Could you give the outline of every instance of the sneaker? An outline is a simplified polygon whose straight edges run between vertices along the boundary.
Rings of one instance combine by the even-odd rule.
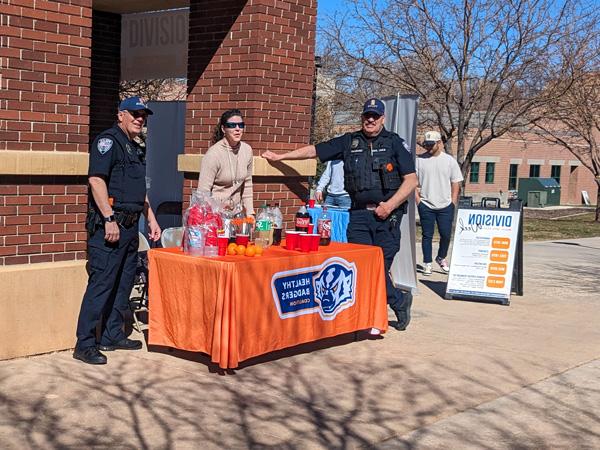
[[[423,274],[428,276],[432,274],[432,263],[424,263]]]
[[[445,273],[448,273],[450,269],[447,261],[445,258],[437,257],[436,258],[436,262]]]

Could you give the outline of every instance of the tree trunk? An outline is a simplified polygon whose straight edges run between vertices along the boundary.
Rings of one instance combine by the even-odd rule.
[[[597,191],[597,202],[595,212],[595,220],[596,222],[600,222],[600,178],[596,177]]]

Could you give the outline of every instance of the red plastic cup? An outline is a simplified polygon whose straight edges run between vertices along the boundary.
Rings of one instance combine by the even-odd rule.
[[[311,248],[311,241],[312,239],[310,234],[303,233],[299,235],[299,248],[301,252],[310,252]]]
[[[314,225],[315,224],[309,223],[307,231],[308,234],[312,234],[313,233]]]
[[[286,231],[286,240],[285,238],[286,245],[286,249],[291,250],[295,250],[298,244],[298,240],[299,232],[295,231]]]
[[[319,247],[320,239],[320,235],[318,234],[311,234],[307,235],[310,236],[310,251],[318,251]]]
[[[226,236],[218,236],[217,239],[218,251],[218,255],[221,256],[225,256],[227,252],[227,247],[229,242],[229,238]]]
[[[236,237],[236,244],[241,245],[247,246],[249,241],[249,235],[247,234],[237,234]]]
[[[314,208],[315,206],[315,199],[310,199],[309,202],[309,208]]]

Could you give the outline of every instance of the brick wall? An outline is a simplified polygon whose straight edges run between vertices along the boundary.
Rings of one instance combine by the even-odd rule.
[[[235,107],[243,111],[247,125],[244,140],[252,146],[256,156],[265,150],[292,150],[309,142],[313,83],[316,10],[316,0],[266,0],[256,1],[224,0],[217,2],[202,0],[191,0],[190,5],[190,30],[185,152],[193,154],[204,153],[209,146],[213,130],[222,111]],[[306,177],[286,178],[255,177],[255,208],[265,201],[281,201],[284,217],[290,217],[308,194]],[[196,185],[196,175],[186,174],[183,198],[188,199],[191,191]]]
[[[82,177],[20,176],[2,176],[3,181],[0,185],[0,266],[5,265],[85,259],[86,242],[85,221],[87,198],[86,178]]]
[[[90,100],[93,107],[90,112],[90,141],[102,131],[112,126],[116,119],[116,113],[119,101],[120,63],[121,15],[93,10],[92,18],[91,67],[91,95]]]
[[[53,1],[39,1],[11,0],[1,3],[2,25],[0,54],[2,73],[0,95],[0,150],[88,152],[89,93],[91,28],[91,0]],[[14,176],[0,175],[0,265],[83,259],[85,247],[84,218],[86,198],[85,178],[79,177],[31,176]]]
[[[37,7],[31,7],[32,1],[12,1],[0,5],[3,16],[2,43],[2,83],[0,113],[2,124],[2,137],[0,141],[0,150],[87,151],[88,134],[91,18],[91,9],[80,4],[91,5],[91,1],[37,2]]]

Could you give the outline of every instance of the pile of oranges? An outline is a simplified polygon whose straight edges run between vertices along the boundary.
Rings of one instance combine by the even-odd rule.
[[[227,248],[227,255],[244,255],[250,257],[258,256],[262,256],[263,252],[263,248],[262,247],[251,244],[247,246],[243,245],[239,245],[235,243],[230,243]]]

